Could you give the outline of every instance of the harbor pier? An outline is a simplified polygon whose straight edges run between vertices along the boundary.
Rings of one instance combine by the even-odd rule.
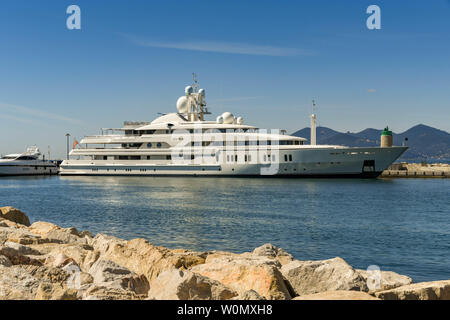
[[[408,163],[404,162],[402,163],[395,163],[388,167],[388,169],[382,172],[381,177],[409,178],[450,178],[450,165],[438,163],[434,164],[418,163]]]

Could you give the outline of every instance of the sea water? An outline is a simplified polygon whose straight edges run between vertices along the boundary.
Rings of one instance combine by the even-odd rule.
[[[32,221],[48,221],[64,227],[74,227],[94,233],[104,233],[127,239],[142,237],[157,245],[195,250],[225,250],[239,253],[252,250],[265,243],[271,243],[284,249],[300,260],[326,259],[340,256],[355,268],[364,269],[371,265],[410,276],[415,282],[450,279],[450,179],[320,179],[153,177],[53,177],[0,178],[0,206],[14,206],[25,212]]]

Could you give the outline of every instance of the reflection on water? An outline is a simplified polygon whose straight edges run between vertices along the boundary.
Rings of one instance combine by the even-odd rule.
[[[379,265],[382,270],[391,270],[410,275],[417,281],[450,278],[450,225],[449,180],[403,179],[352,180],[339,179],[321,180],[295,179],[168,177],[55,177],[0,178],[0,205],[12,205],[25,211],[32,221],[45,220],[67,227],[74,226],[80,229],[106,233],[127,239],[143,237],[157,245],[186,248],[196,250],[228,250],[236,252],[248,251],[267,242],[282,247],[299,259],[322,259],[340,256],[357,268],[365,268],[371,264]]]

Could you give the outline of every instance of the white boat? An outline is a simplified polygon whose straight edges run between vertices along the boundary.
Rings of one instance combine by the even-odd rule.
[[[57,166],[53,162],[39,159],[40,154],[39,149],[35,146],[28,148],[26,152],[19,154],[11,154],[4,156],[0,158],[0,176],[44,175],[58,174],[58,170]]]
[[[187,176],[258,176],[297,177],[377,177],[405,151],[408,147],[369,147],[359,148],[334,145],[317,145],[315,141],[316,117],[313,113],[311,119],[311,143],[307,144],[304,138],[287,135],[279,130],[264,130],[243,123],[242,117],[236,117],[226,111],[214,121],[208,121],[203,118],[209,113],[206,107],[205,93],[203,89],[198,90],[196,80],[193,86],[185,87],[185,95],[177,100],[177,112],[162,115],[151,122],[125,122],[122,128],[102,129],[102,135],[87,136],[81,140],[79,146],[70,152],[71,159],[63,161],[60,167],[60,175],[111,175],[144,176],[178,175]]]

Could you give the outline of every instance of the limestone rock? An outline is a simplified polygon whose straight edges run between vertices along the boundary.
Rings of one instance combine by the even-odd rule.
[[[4,255],[0,255],[0,266],[8,267],[12,266],[12,264],[10,260],[5,256]]]
[[[180,268],[187,269],[193,265],[205,262],[203,254],[198,253],[185,250],[171,250],[166,248],[154,246],[145,239],[135,239],[128,241],[124,241],[113,237],[109,239],[99,233],[94,239],[92,243],[94,249],[100,251],[101,257],[114,262],[129,269],[137,274],[145,275],[151,285],[152,281],[157,278],[161,272],[174,268]]]
[[[51,231],[59,229],[60,227],[55,224],[48,222],[40,221],[36,221],[38,222],[34,222],[29,228],[30,232],[34,233],[34,234],[42,236],[46,236]]]
[[[302,261],[296,260],[283,266],[281,269],[282,274],[288,281],[297,295],[305,295],[334,290],[345,290],[368,291],[366,283],[363,277],[341,258],[337,257],[332,259],[315,261]]]
[[[189,270],[218,281],[241,294],[249,290],[254,290],[260,295],[268,299],[291,299],[291,295],[279,270],[280,265],[278,261],[262,257],[226,256],[220,256],[216,255],[212,256],[208,255],[205,264],[196,265]]]
[[[26,269],[21,266],[17,266],[5,267],[0,264],[0,300],[29,300],[34,299],[40,281],[30,274]]]
[[[9,221],[5,219],[0,217],[0,227],[6,228],[10,226],[5,222],[7,221]]]
[[[36,265],[38,266],[43,264],[38,260],[29,257],[20,253],[21,252],[17,249],[5,246],[0,246],[0,255],[2,255],[8,258],[13,265]]]
[[[98,251],[102,254],[105,254],[110,248],[112,249],[117,246],[124,246],[126,245],[126,241],[115,237],[102,234],[98,234],[93,238],[92,243],[92,245],[94,249]]]
[[[16,242],[15,242],[8,241],[3,244],[7,247],[15,249],[17,252],[23,255],[40,255],[41,253],[37,250],[27,246],[21,244]]]
[[[49,239],[49,241],[53,242],[57,242],[70,244],[75,243],[86,244],[88,243],[87,239],[83,238],[81,238],[71,233],[70,234],[70,230],[62,229],[58,230],[55,230],[48,233],[44,238]]]
[[[30,232],[25,228],[19,228],[11,227],[7,226],[9,227],[0,227],[0,243],[5,241],[14,242],[25,245],[34,244],[36,244],[40,242],[38,241],[42,241],[39,236],[35,235]]]
[[[275,246],[269,243],[268,243],[254,249],[252,253],[253,255],[258,256],[262,256],[278,260],[282,266],[283,265],[293,261],[294,260],[293,256],[282,249]]]
[[[149,285],[145,276],[139,276],[132,272],[128,269],[108,260],[100,259],[91,266],[89,273],[93,278],[93,283],[97,286],[104,286],[110,288],[128,290],[132,291],[137,294],[146,294],[149,289]]]
[[[63,253],[61,252],[56,252],[58,253],[51,254],[47,257],[44,264],[51,267],[57,268],[61,268],[75,261],[71,258],[70,258]]]
[[[90,274],[85,272],[81,272],[79,276],[80,276],[80,284],[81,286],[88,285],[93,283],[93,278]]]
[[[79,237],[78,231],[74,228],[62,228],[52,223],[39,221],[32,224],[29,228],[30,231],[35,234],[40,236],[45,242],[64,243],[74,243],[87,244],[87,239]]]
[[[82,296],[82,300],[143,300],[147,298],[147,296],[142,294],[137,294],[131,291],[121,289],[111,288],[103,286],[98,286],[94,285],[87,289]]]
[[[375,296],[383,300],[450,300],[450,280],[439,281],[425,282],[413,284],[408,285],[385,291],[376,292]]]
[[[60,283],[67,282],[70,276],[71,275],[64,270],[60,268],[47,268],[43,267],[45,268],[41,268],[41,275],[38,275],[36,271],[31,271],[32,267],[27,269],[36,277],[44,281],[47,281],[53,283]]]
[[[87,271],[89,268],[87,270],[82,267],[84,263],[87,256],[91,253],[93,248],[91,246],[84,244],[79,244],[62,244],[51,247],[51,251],[47,255],[46,264],[56,266],[60,265],[61,266],[65,265],[71,261],[75,262],[82,269]]]
[[[79,237],[83,237],[81,238],[87,237],[91,239],[93,238],[93,236],[91,232],[86,230],[79,232]]]
[[[151,299],[164,300],[227,300],[237,295],[237,293],[221,284],[220,282],[212,280],[208,278],[194,273],[188,270],[173,269],[161,272],[152,284],[147,296]]]
[[[77,290],[68,288],[63,284],[56,284],[49,282],[41,282],[38,288],[36,293],[35,300],[77,300]]]
[[[367,293],[358,291],[334,290],[336,291],[329,291],[312,294],[308,295],[300,296],[294,298],[291,300],[381,300],[378,298],[376,298]]]
[[[28,227],[24,225],[13,221],[1,218],[0,226],[3,227],[18,229],[24,229]],[[1,212],[0,214],[1,216]]]
[[[100,284],[109,282],[113,282],[117,280],[121,283],[121,279],[132,274],[131,271],[126,268],[122,267],[111,261],[107,260],[100,259],[91,266],[89,273],[93,278],[93,283]]]
[[[404,275],[401,275],[391,271],[374,271],[361,270],[357,269],[357,271],[363,278],[366,282],[370,292],[381,291],[393,289],[398,287],[407,285],[412,284],[413,280],[409,277]]]
[[[95,250],[88,252],[82,264],[80,265],[82,269],[83,270],[87,272],[92,266],[100,257],[101,253],[99,251]]]
[[[6,206],[8,207],[0,207],[0,211],[1,215],[0,216],[5,219],[8,220],[27,226],[30,226],[30,222],[29,219],[26,214],[21,211],[20,210],[10,206]]]
[[[247,290],[249,291],[246,291],[240,295],[236,297],[232,298],[232,300],[266,300],[265,298],[259,295],[256,291],[252,290]]]

